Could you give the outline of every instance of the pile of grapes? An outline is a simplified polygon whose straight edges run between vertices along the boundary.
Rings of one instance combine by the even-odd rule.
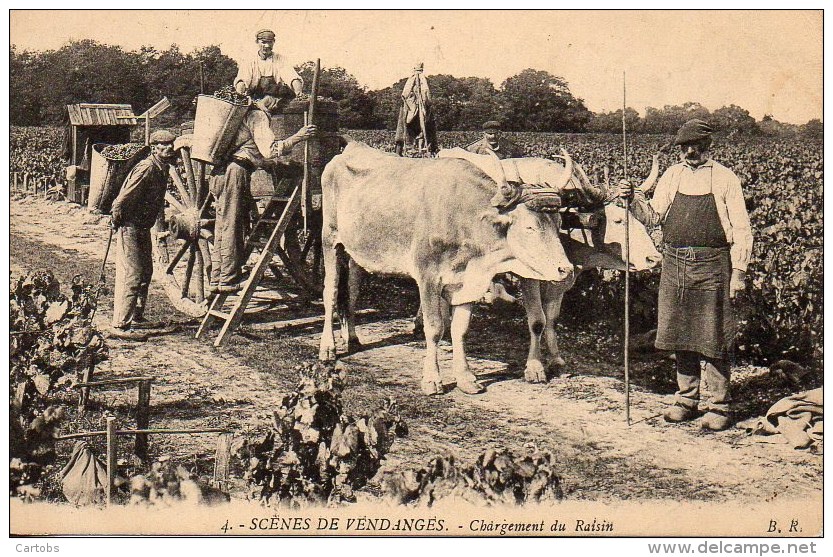
[[[110,145],[103,148],[99,153],[105,158],[111,160],[127,160],[131,158],[141,151],[143,147],[143,145],[139,143],[124,143],[126,144]]]
[[[476,505],[518,505],[533,503],[558,501],[563,498],[560,478],[554,469],[554,457],[548,452],[532,448],[529,455],[517,456],[507,450],[487,450],[472,465],[461,465],[452,457],[445,458],[437,457],[431,460],[427,467],[416,471],[395,472],[386,474],[383,483],[383,492],[400,504],[429,506],[447,498],[461,499]]]
[[[247,467],[246,477],[250,490],[250,497],[276,505],[297,507],[317,503],[337,504],[356,501],[355,490],[364,487],[377,471],[396,438],[407,434],[407,427],[400,417],[395,402],[387,400],[376,410],[360,416],[352,416],[344,414],[341,394],[344,386],[342,373],[332,366],[317,363],[299,366],[300,380],[295,390],[284,398],[274,414],[272,430],[259,441],[241,443],[235,453]]]
[[[214,92],[213,96],[218,99],[225,101],[237,106],[247,106],[251,103],[251,99],[246,95],[239,94],[233,86],[229,85],[222,88]]]

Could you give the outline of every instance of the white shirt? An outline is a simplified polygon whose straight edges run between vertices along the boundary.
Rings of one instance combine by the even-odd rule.
[[[303,84],[303,80],[300,76],[294,69],[292,65],[288,63],[284,57],[276,53],[274,53],[265,59],[261,59],[257,53],[253,58],[246,62],[240,63],[238,73],[234,81],[235,86],[240,82],[245,83],[248,92],[256,87],[261,77],[266,77],[273,76],[278,83],[282,82],[291,87],[292,81],[297,79]]]
[[[746,271],[752,251],[753,241],[750,222],[739,178],[731,170],[712,159],[708,159],[702,166],[692,167],[682,162],[669,167],[659,180],[654,195],[649,204],[655,213],[649,225],[654,225],[663,223],[678,191],[688,195],[703,195],[712,192],[715,198],[718,215],[730,247],[732,267]],[[635,200],[644,199],[642,192],[637,188]]]

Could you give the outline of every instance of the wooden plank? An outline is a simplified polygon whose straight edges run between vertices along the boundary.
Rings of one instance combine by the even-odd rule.
[[[266,323],[248,324],[247,329],[258,331],[271,331],[294,327],[310,325],[323,322],[325,316],[321,315],[307,317],[282,320]],[[369,308],[367,309],[359,310],[354,313],[357,315],[372,315],[379,312],[375,309]]]
[[[97,381],[86,381],[75,384],[75,388],[84,388],[106,386],[122,384],[130,384],[145,381],[154,381],[155,377],[141,376],[135,376],[133,377],[128,377],[108,379]]]
[[[106,463],[107,479],[105,486],[106,500],[107,507],[113,505],[113,497],[115,493],[115,480],[117,464],[117,439],[115,417],[107,417],[106,426],[106,435],[107,457]]]
[[[233,437],[231,433],[221,433],[218,437],[215,455],[214,474],[214,485],[225,492],[228,492],[228,487],[230,471],[231,451],[231,442]]]
[[[151,388],[151,380],[140,381],[138,388],[138,397],[136,415],[136,426],[138,430],[147,429],[149,425]],[[134,449],[134,453],[141,461],[146,462],[148,459],[148,437],[147,433],[137,433],[135,438]]]
[[[183,429],[159,429],[150,428],[146,429],[137,429],[115,430],[113,435],[135,435],[139,433],[152,434],[189,434],[229,433],[229,430],[224,428],[205,428]],[[91,437],[106,436],[108,431],[89,431],[57,436],[53,438],[57,440],[68,440],[80,438]]]
[[[86,408],[89,398],[89,392],[90,388],[89,384],[94,372],[94,365],[90,363],[84,370],[82,378],[82,383],[75,386],[81,388],[79,395],[79,414],[85,414]]]

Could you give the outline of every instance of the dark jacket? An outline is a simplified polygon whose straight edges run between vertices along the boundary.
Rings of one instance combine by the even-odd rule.
[[[157,163],[151,155],[138,163],[130,172],[126,178],[119,193],[112,206],[112,213],[113,221],[116,226],[134,226],[138,228],[149,229],[153,226],[157,218],[163,210],[168,178],[168,165]]]
[[[465,147],[467,151],[478,154],[485,155],[493,153],[500,159],[513,158],[521,158],[526,155],[521,148],[511,141],[502,137],[498,138],[498,148],[493,150],[484,136],[476,142]]]

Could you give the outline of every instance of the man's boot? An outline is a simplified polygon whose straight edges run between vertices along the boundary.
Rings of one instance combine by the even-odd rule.
[[[697,407],[691,407],[678,402],[666,409],[666,411],[662,414],[666,422],[677,423],[688,421],[695,419],[698,415]]]

